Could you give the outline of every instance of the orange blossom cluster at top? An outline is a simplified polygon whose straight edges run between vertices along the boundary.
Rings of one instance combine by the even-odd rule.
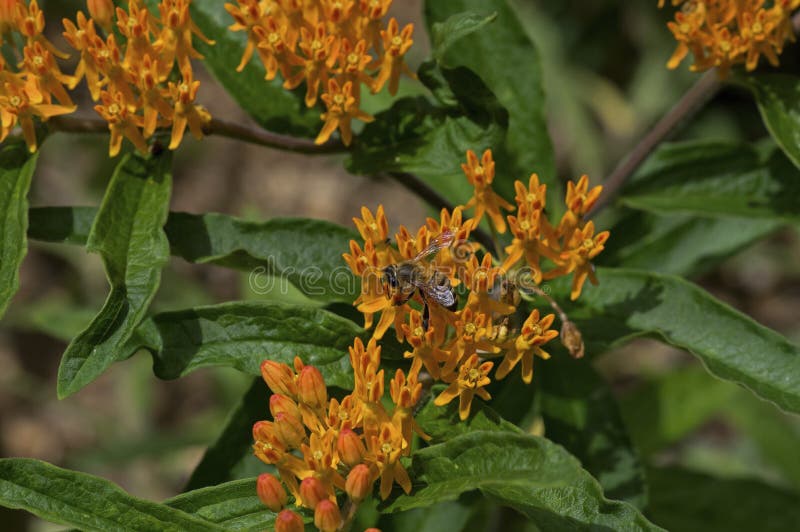
[[[755,69],[762,54],[774,66],[778,66],[778,58],[787,40],[794,40],[791,13],[800,6],[800,0],[775,0],[771,2],[763,0],[671,0],[673,6],[681,5],[681,10],[675,14],[675,20],[668,23],[669,28],[678,42],[678,46],[668,62],[668,67],[674,69],[691,51],[694,61],[691,70],[701,72],[717,66],[721,77],[726,77],[732,65],[743,64],[749,72]],[[659,0],[659,7],[663,7],[665,0]]]
[[[237,0],[236,4],[230,3],[224,5],[235,21],[230,30],[247,32],[248,42],[238,70],[242,70],[256,52],[266,71],[266,80],[273,80],[279,71],[286,89],[293,89],[306,82],[305,104],[312,108],[320,97],[327,108],[321,117],[325,122],[316,140],[318,144],[326,142],[338,127],[345,146],[352,141],[352,119],[368,122],[374,118],[360,109],[362,86],[376,94],[387,84],[390,94],[396,94],[401,72],[414,76],[405,64],[404,57],[412,44],[413,24],[408,24],[401,30],[394,17],[384,26],[384,20],[393,0]]]

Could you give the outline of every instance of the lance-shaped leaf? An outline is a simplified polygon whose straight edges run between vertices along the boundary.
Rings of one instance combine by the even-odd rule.
[[[226,530],[220,526],[177,509],[133,497],[111,482],[91,475],[63,469],[38,460],[19,458],[0,459],[0,505],[12,508],[23,509],[43,519],[89,531],[126,530],[152,530],[182,532],[209,532]]]
[[[697,275],[708,271],[724,260],[783,226],[784,222],[780,220],[737,217],[707,218],[686,214],[659,215],[643,211],[630,211],[610,229],[613,236],[607,243],[605,251],[597,258],[597,266],[616,266],[684,276]]]
[[[212,213],[200,215],[171,212],[164,228],[168,238],[172,254],[193,263],[217,265],[249,272],[251,284],[255,290],[271,291],[281,289],[282,283],[290,282],[311,299],[323,302],[341,302],[352,303],[359,293],[359,280],[354,277],[343,261],[341,254],[348,251],[350,239],[358,237],[356,232],[326,221],[297,218],[277,218],[262,222],[252,222],[220,214]],[[30,209],[29,237],[38,240],[76,244],[84,244],[97,211],[90,207],[46,207]]]
[[[746,78],[745,82],[754,93],[764,123],[774,139],[796,166],[800,168],[800,76],[776,73],[760,73]]]
[[[142,320],[159,285],[162,268],[169,258],[169,247],[163,227],[167,217],[171,188],[170,155],[164,154],[148,159],[135,155],[125,156],[116,169],[88,237],[87,248],[101,255],[112,288],[102,308],[86,329],[70,343],[61,361],[58,378],[58,395],[62,398],[77,391],[97,377],[114,362],[120,359],[121,348]]]
[[[493,13],[487,16],[471,12],[465,12],[452,15],[443,22],[437,22],[432,25],[432,42],[433,56],[437,61],[441,61],[451,46],[461,39],[479,30],[496,19],[497,15]]]
[[[702,216],[732,216],[797,222],[800,218],[800,206],[796,200],[800,193],[800,171],[771,142],[755,147],[748,144],[702,141],[668,145],[654,154],[626,188],[622,198],[624,204],[631,207],[663,213],[687,213]]]
[[[718,300],[697,286],[678,277],[633,270],[600,268],[598,272],[599,286],[587,286],[578,302],[565,305],[567,313],[578,325],[587,344],[587,354],[598,354],[607,348],[638,336],[652,336],[697,355],[711,373],[723,379],[739,383],[761,397],[788,411],[800,412],[800,349],[785,338]],[[553,283],[554,293],[560,301],[568,300],[566,283],[560,280]]]
[[[321,125],[319,109],[307,109],[303,101],[303,94],[284,90],[280,76],[271,81],[265,81],[265,71],[257,56],[247,64],[242,72],[236,72],[236,66],[240,63],[247,40],[247,32],[234,32],[227,29],[234,21],[223,7],[223,3],[218,0],[195,0],[191,2],[191,18],[206,36],[214,40],[215,44],[210,46],[195,38],[193,43],[205,58],[203,62],[237,103],[261,125],[270,131],[308,137],[315,136]],[[201,88],[199,99],[203,103],[203,92]]]
[[[235,530],[245,532],[259,532],[273,529],[276,515],[261,502],[256,493],[256,479],[244,479],[191,491],[165,501],[165,505],[202,519],[207,522],[217,525],[223,530]],[[306,521],[312,521],[308,515],[304,515]]]
[[[508,115],[495,96],[477,76],[465,68],[443,69],[430,62],[420,66],[419,78],[432,92],[437,100],[433,102],[423,97],[409,97],[400,99],[388,110],[377,114],[375,121],[367,125],[354,145],[348,167],[353,173],[370,174],[385,172],[408,172],[420,177],[454,204],[465,204],[473,192],[460,167],[469,148],[478,151],[501,144],[508,124]]]
[[[586,360],[575,360],[560,351],[549,361],[539,364],[537,370],[540,386],[540,407],[548,439],[560,444],[581,461],[582,466],[599,481],[607,497],[626,501],[642,509],[646,503],[646,491],[643,465],[637,451],[633,446],[616,401],[608,385]]]
[[[3,315],[11,299],[19,287],[19,268],[27,250],[26,230],[28,223],[28,208],[27,197],[38,154],[31,155],[24,142],[11,140],[5,143],[0,149],[0,233],[2,237],[0,241],[0,318]]]
[[[218,366],[231,367],[255,376],[260,375],[260,364],[267,359],[290,364],[295,356],[300,356],[306,363],[318,366],[328,385],[351,389],[353,385],[352,370],[349,365],[348,348],[356,337],[365,337],[368,333],[351,321],[319,308],[263,302],[233,302],[158,314],[145,321],[121,352],[126,357],[143,348],[151,352],[154,359],[154,372],[161,379],[175,379],[201,367]]]
[[[599,484],[580,466],[579,462],[561,447],[545,439],[522,434],[478,431],[462,435],[443,443],[425,448],[414,454],[410,475],[416,481],[411,495],[401,495],[388,504],[387,511],[399,511],[428,506],[442,501],[455,500],[461,493],[477,490],[499,503],[517,510],[544,530],[588,530],[600,527],[615,530],[660,530],[645,519],[631,504],[606,499]]]
[[[466,67],[475,72],[509,113],[508,133],[503,143],[492,144],[498,166],[498,175],[495,186],[501,194],[513,197],[513,181],[536,171],[548,184],[548,208],[558,210],[563,203],[560,184],[555,179],[555,163],[552,145],[547,129],[541,67],[538,52],[519,22],[517,15],[505,0],[428,0],[425,4],[426,24],[432,35],[437,23],[444,23],[456,14],[471,13],[485,17],[496,15],[496,20],[450,45],[441,62],[446,67]],[[475,151],[483,148],[475,145]]]

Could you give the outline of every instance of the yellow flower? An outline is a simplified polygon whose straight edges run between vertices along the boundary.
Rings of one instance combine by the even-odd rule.
[[[484,389],[491,381],[488,375],[494,364],[488,361],[481,363],[477,354],[473,354],[460,366],[458,374],[446,389],[433,401],[436,406],[444,406],[459,396],[459,416],[462,421],[468,418],[473,398],[476,395],[487,401],[491,399],[490,394]]]
[[[533,359],[534,355],[544,359],[550,358],[549,354],[539,347],[558,336],[558,332],[550,329],[554,319],[554,314],[550,314],[540,319],[538,310],[533,310],[523,325],[520,334],[515,339],[509,340],[508,345],[504,346],[507,350],[503,360],[499,366],[495,375],[497,379],[503,379],[522,360],[522,378],[525,383],[531,383],[533,372]]]
[[[504,233],[507,226],[499,209],[513,210],[513,206],[498,195],[490,188],[495,175],[495,164],[493,160],[491,150],[486,150],[479,161],[473,150],[467,150],[467,163],[461,165],[464,172],[469,182],[474,188],[474,195],[465,206],[465,209],[475,207],[474,226],[478,225],[482,219],[484,214],[488,215],[498,232]]]

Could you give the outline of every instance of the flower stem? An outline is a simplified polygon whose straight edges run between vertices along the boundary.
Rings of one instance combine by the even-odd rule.
[[[588,215],[593,217],[612,202],[618,194],[625,183],[655,149],[664,141],[674,134],[679,127],[687,122],[715,96],[722,86],[715,68],[706,72],[656,124],[641,140],[627,156],[623,158],[603,183],[603,191],[598,201]]]

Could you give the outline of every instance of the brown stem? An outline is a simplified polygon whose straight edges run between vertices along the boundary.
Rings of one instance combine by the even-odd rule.
[[[720,89],[722,85],[718,78],[718,72],[714,69],[706,72],[683,96],[670,111],[666,113],[623,160],[617,166],[605,180],[603,184],[603,191],[598,201],[589,213],[591,218],[611,203],[625,183],[655,149],[698,112]]]
[[[318,146],[311,140],[289,136],[216,119],[212,119],[204,129],[205,135],[216,135],[235,139],[259,145],[293,152],[309,154],[325,154],[346,152],[346,147],[338,141],[329,142]],[[55,130],[76,133],[103,133],[108,132],[108,125],[104,120],[97,118],[65,116],[52,117],[48,122]]]
[[[722,86],[715,68],[708,71],[691,87],[671,110],[659,120],[652,129],[618,165],[605,180],[602,195],[588,215],[593,217],[612,202],[624,184],[661,142],[665,140],[690,119],[699,111],[715,96]],[[800,11],[792,17],[792,24],[795,32],[800,32]]]

